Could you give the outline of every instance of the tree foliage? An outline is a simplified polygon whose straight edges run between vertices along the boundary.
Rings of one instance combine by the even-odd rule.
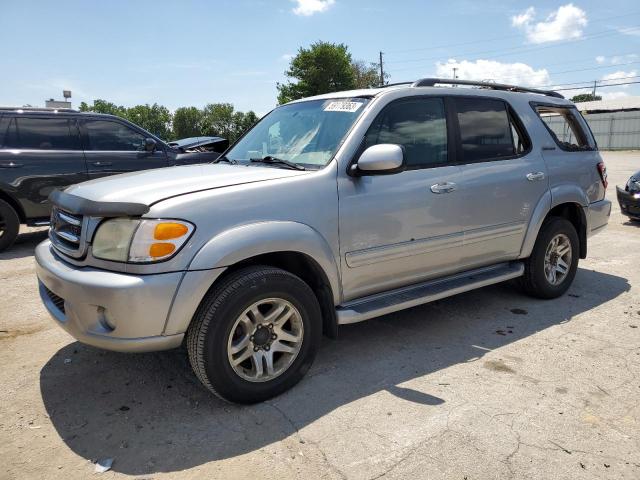
[[[289,69],[285,72],[286,76],[297,81],[284,84],[278,83],[278,102],[282,104],[297,99],[320,94],[352,89],[356,87],[352,58],[346,45],[319,41],[306,48],[300,48],[297,54],[290,62]]]
[[[575,103],[583,102],[592,101],[602,100],[602,96],[594,95],[590,93],[585,93],[583,94],[575,95],[575,96],[571,98],[571,101]]]
[[[226,138],[232,143],[249,128],[258,121],[258,117],[253,111],[243,112],[235,110],[233,105],[228,103],[214,103],[206,105],[203,110],[196,107],[179,107],[173,114],[165,107],[156,103],[152,105],[147,104],[130,107],[119,106],[111,102],[99,99],[94,101],[92,105],[82,102],[79,107],[80,111],[88,111],[115,115],[126,119],[163,139],[168,140],[197,136],[218,136]]]
[[[380,81],[379,64],[375,63],[367,63],[363,61],[353,61],[351,65],[354,74],[355,88],[361,89],[380,87]],[[386,84],[389,77],[389,73],[384,73],[384,79]]]

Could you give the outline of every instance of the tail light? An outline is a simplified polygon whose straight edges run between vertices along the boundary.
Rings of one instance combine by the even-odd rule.
[[[604,162],[600,162],[597,164],[597,168],[603,185],[605,189],[607,188],[608,184],[607,176],[608,178],[606,166]]]

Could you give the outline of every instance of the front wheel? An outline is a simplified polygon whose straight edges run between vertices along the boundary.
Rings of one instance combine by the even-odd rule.
[[[319,304],[313,292],[308,285],[295,275],[280,269],[269,267],[249,267],[231,274],[207,294],[199,308],[187,333],[187,345],[191,364],[200,381],[215,394],[228,401],[240,403],[252,403],[262,401],[284,392],[300,381],[313,362],[321,337],[322,324]]]
[[[559,297],[565,293],[570,286],[576,274],[579,257],[579,242],[577,233],[573,224],[564,218],[558,217],[552,217],[544,221],[539,233],[531,255],[525,262],[525,271],[521,280],[521,284],[525,293],[539,298],[548,299]]]

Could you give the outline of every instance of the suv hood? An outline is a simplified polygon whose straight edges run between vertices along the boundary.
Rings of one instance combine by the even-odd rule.
[[[200,164],[185,166],[171,167],[128,173],[88,181],[67,188],[65,192],[85,199],[97,202],[118,202],[139,203],[149,206],[164,199],[194,192],[242,184],[303,175],[310,172],[253,165]]]

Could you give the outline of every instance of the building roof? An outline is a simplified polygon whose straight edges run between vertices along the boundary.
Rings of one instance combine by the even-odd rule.
[[[576,107],[582,112],[597,111],[618,111],[625,110],[640,109],[640,96],[626,96],[615,99],[604,100],[584,102],[576,103]]]

